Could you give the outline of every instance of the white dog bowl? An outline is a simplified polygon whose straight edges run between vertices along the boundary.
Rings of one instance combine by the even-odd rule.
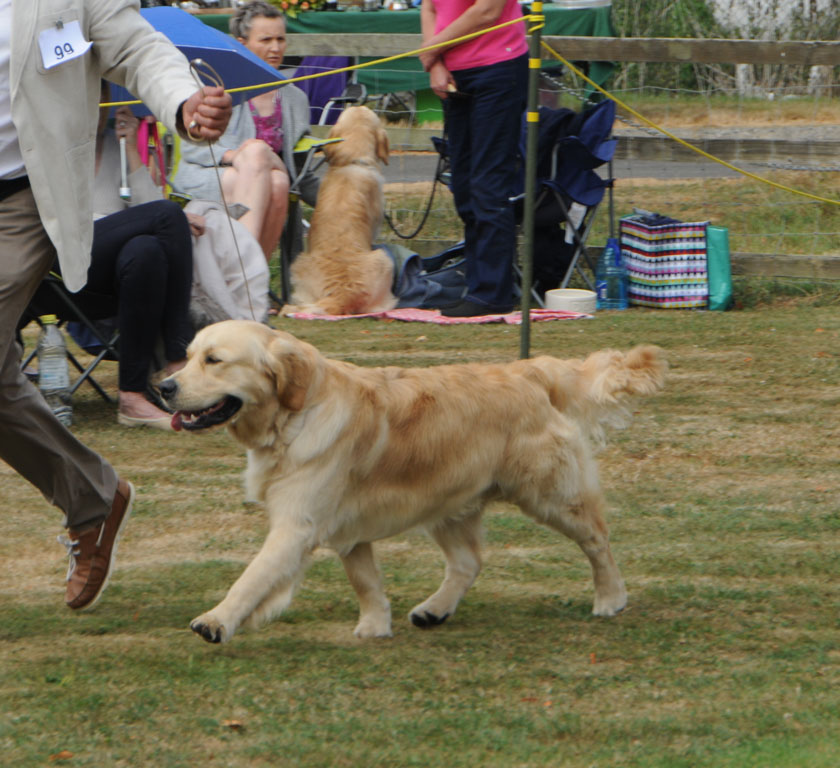
[[[546,292],[545,297],[545,308],[552,310],[560,310],[577,312],[589,314],[594,314],[596,310],[596,295],[593,291],[580,289],[554,289]]]

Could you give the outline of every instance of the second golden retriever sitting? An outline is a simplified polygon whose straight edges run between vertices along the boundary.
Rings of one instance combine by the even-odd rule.
[[[545,357],[502,364],[470,364],[417,368],[366,368],[324,358],[312,345],[253,321],[225,321],[202,329],[189,346],[187,366],[160,384],[162,396],[175,411],[173,426],[192,431],[223,425],[248,449],[247,494],[265,503],[271,527],[260,551],[218,605],[192,621],[191,628],[209,642],[229,641],[243,622],[256,626],[281,613],[289,605],[310,553],[321,544],[337,551],[361,605],[355,635],[366,638],[391,635],[390,607],[374,557],[372,543],[418,526],[425,528],[442,549],[447,562],[441,588],[410,611],[411,622],[423,628],[439,624],[451,616],[480,571],[481,516],[489,500],[504,499],[518,505],[526,515],[574,539],[590,561],[594,580],[594,615],[611,617],[626,605],[626,588],[610,551],[602,494],[590,441],[601,437],[602,427],[624,413],[622,403],[628,396],[653,394],[663,383],[665,367],[654,347],[637,347],[626,353],[609,350],[571,361]]]
[[[343,111],[328,135],[344,139],[324,147],[329,167],[321,183],[309,233],[307,250],[298,256],[291,268],[292,297],[284,312],[301,311],[319,314],[359,314],[392,309],[398,302],[391,290],[394,276],[393,262],[386,251],[371,248],[383,220],[384,208],[383,177],[379,163],[388,163],[389,145],[387,134],[375,113],[367,107],[349,107]]]

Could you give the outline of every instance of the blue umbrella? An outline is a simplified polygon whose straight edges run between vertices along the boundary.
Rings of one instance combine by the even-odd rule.
[[[226,89],[254,86],[263,83],[274,83],[285,78],[275,69],[261,59],[232,37],[204,23],[199,19],[179,8],[167,6],[142,8],[140,13],[156,30],[162,33],[183,52],[188,60],[201,59],[208,63],[219,75]],[[231,94],[235,105],[260,93],[278,87],[273,85]],[[112,83],[111,100],[115,102],[137,100],[125,89]],[[149,114],[149,110],[143,105],[132,105],[133,111],[139,116]]]

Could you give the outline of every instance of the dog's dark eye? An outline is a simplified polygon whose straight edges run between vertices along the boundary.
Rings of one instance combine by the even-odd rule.
[[[208,354],[205,358],[205,363],[210,365],[219,363],[222,361],[212,355]]]

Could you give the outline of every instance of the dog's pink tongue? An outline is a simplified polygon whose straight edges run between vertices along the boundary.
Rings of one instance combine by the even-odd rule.
[[[180,412],[177,412],[172,415],[171,424],[172,429],[176,432],[182,430],[182,420]]]

